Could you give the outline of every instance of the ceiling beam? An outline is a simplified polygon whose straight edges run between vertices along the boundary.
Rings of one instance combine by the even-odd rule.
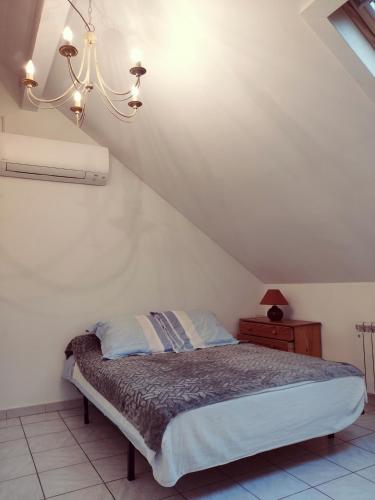
[[[38,96],[42,96],[44,92],[57,49],[61,39],[61,35],[69,14],[70,6],[67,1],[55,0],[46,0],[44,4],[36,31],[35,40],[30,58],[32,59],[36,69],[36,79],[38,82],[38,87],[34,90]],[[24,88],[22,88],[21,103],[21,108],[32,110],[38,109],[31,104],[27,98],[26,93]]]

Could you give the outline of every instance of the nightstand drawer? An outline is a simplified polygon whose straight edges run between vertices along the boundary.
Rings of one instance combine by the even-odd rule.
[[[250,335],[246,335],[246,339],[243,339],[241,333],[238,337],[239,340],[245,340],[249,342],[271,348],[285,351],[294,352],[294,343],[285,341],[268,338],[257,336]]]
[[[285,326],[277,325],[273,325],[248,322],[244,321],[240,321],[240,325],[239,332],[242,335],[253,335],[267,338],[274,339],[289,341],[294,341],[294,336],[293,329],[289,327]]]

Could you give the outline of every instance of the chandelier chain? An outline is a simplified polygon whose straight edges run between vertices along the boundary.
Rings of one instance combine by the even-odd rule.
[[[67,0],[68,2],[71,6],[78,14],[81,18],[85,25],[88,31],[93,31],[92,29],[92,25],[88,23],[82,14],[74,4],[72,1],[73,0]]]
[[[89,25],[92,26],[92,0],[89,0],[88,14],[89,18]]]

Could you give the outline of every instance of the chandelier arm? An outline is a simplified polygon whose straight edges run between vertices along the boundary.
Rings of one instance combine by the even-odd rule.
[[[86,113],[86,99],[85,99],[83,108],[82,112],[78,118],[77,122],[77,126],[78,125],[80,129],[81,128],[84,122],[85,117]]]
[[[117,119],[122,122],[127,123],[131,123],[133,122],[129,119],[127,119],[123,118],[116,113],[108,106],[106,102],[103,98],[101,94],[100,96],[102,101],[106,109]],[[136,114],[136,109],[135,111],[131,118]]]
[[[132,95],[128,95],[125,97],[119,98],[121,97],[109,97],[106,90],[104,86],[105,85],[103,81],[101,80],[100,79],[98,74],[97,76],[99,84],[96,89],[100,94],[114,102],[122,102],[127,101],[133,97]]]
[[[106,100],[103,102],[107,102],[107,103],[112,109],[114,111],[120,116],[124,117],[125,118],[132,118],[135,114],[135,110],[133,110],[133,113],[129,115],[124,113],[118,108],[115,106],[107,94],[104,88],[103,87],[101,88],[102,92],[99,92],[99,96],[100,95]],[[99,83],[100,85],[100,80]]]
[[[115,97],[111,98],[112,101],[117,102],[123,102],[137,97],[132,93],[132,90],[129,91],[130,95],[125,95],[127,96],[122,98],[118,97]],[[134,85],[135,88],[139,88],[140,86],[140,79],[139,75],[136,79],[136,83]],[[105,85],[105,81],[101,82]]]
[[[97,79],[100,85],[97,87],[97,91],[103,95],[106,98],[112,101],[113,102],[123,102],[135,97],[131,90],[127,94],[131,93],[125,97],[121,98],[109,97],[106,91],[105,84],[105,83],[100,72],[98,72],[97,75]],[[140,78],[138,75],[135,87],[139,88],[140,84],[139,80]]]
[[[65,92],[59,96],[55,98],[51,99],[46,99],[40,98],[33,94],[32,89],[28,87],[27,92],[29,99],[34,105],[38,106],[41,104],[48,104],[57,103],[63,99],[71,93],[75,87],[74,83],[69,86]],[[86,55],[86,47],[85,47],[80,67],[78,77],[80,77],[84,68],[84,66]],[[54,107],[58,107],[66,103],[70,99],[71,95],[69,97],[62,102],[64,103],[58,104]],[[46,109],[53,109],[53,107],[50,108],[43,108]]]
[[[87,53],[87,45],[85,42],[83,53],[79,70],[78,75],[75,74],[73,67],[71,63],[70,57],[67,58],[69,73],[70,76],[73,84],[76,89],[77,90],[81,90],[78,86],[77,88],[77,83],[78,83],[82,86],[84,86],[84,82],[81,82],[80,79],[84,69],[86,61]]]
[[[62,105],[66,102],[71,98],[71,95],[69,95],[72,91],[74,89],[74,85],[71,85],[64,93],[56,98],[52,99],[43,99],[38,97],[34,95],[31,89],[32,88],[27,88],[27,94],[30,100],[33,101],[33,104],[38,106],[40,104],[50,104],[57,103],[56,105],[49,109],[53,109],[53,107],[58,107]],[[58,103],[63,99],[64,99],[62,103]]]
[[[112,102],[105,92],[98,92],[104,104],[109,111],[115,116],[120,119],[122,119],[120,117],[127,119],[130,119],[134,117],[137,111],[136,107],[135,109],[134,107],[132,114],[128,115],[126,114],[121,112]],[[100,89],[95,89],[98,90]]]
[[[77,84],[83,87],[85,83],[80,80],[80,74],[76,75],[72,66],[70,59],[70,57],[67,57],[68,66],[70,75],[73,83],[73,85],[78,91]]]
[[[119,92],[112,89],[108,86],[103,77],[100,70],[98,61],[96,47],[94,50],[94,56],[95,68],[97,77],[101,82],[103,87],[104,87],[110,92],[114,94],[119,96],[123,96],[128,95],[130,99],[132,90],[125,91],[123,92]],[[137,87],[140,85],[139,78],[139,76],[135,85]]]

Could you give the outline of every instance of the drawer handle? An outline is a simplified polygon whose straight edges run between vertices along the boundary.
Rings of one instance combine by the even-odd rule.
[[[277,330],[275,329],[273,329],[272,332],[273,334],[277,334]]]

